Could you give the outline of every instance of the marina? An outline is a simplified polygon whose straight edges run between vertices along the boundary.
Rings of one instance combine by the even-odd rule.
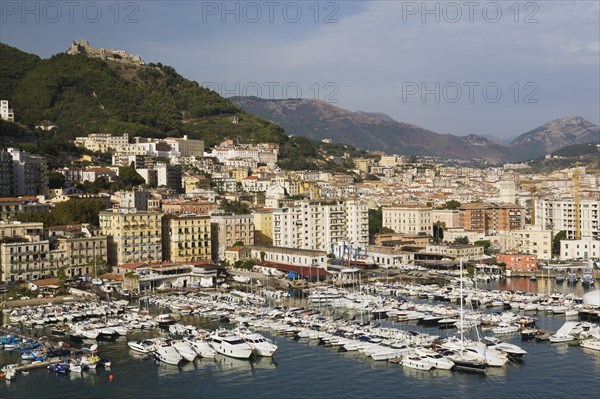
[[[282,298],[276,302],[267,291],[252,294],[236,291],[206,295],[154,295],[141,298],[139,307],[121,303],[108,312],[105,304],[95,304],[84,311],[81,304],[72,306],[87,316],[69,323],[66,310],[63,322],[67,331],[77,328],[86,331],[120,326],[128,331],[110,340],[83,338],[79,345],[95,342],[99,357],[110,360],[110,367],[96,367],[78,372],[64,373],[45,370],[49,362],[19,366],[16,377],[0,386],[0,394],[15,398],[31,396],[34,388],[41,382],[48,386],[48,397],[75,397],[83,383],[91,394],[107,390],[118,396],[144,397],[133,389],[138,384],[151,385],[159,397],[168,397],[174,392],[181,397],[193,397],[200,392],[211,397],[236,397],[236,387],[250,383],[246,397],[294,397],[310,395],[313,388],[335,397],[364,392],[376,385],[380,397],[394,397],[398,389],[408,389],[411,397],[431,397],[449,390],[461,393],[460,397],[483,396],[481,378],[489,389],[501,389],[492,397],[508,397],[527,392],[533,397],[566,397],[569,384],[587,379],[593,394],[600,393],[597,376],[600,368],[598,309],[582,305],[580,300],[589,290],[582,285],[547,294],[514,290],[465,288],[463,327],[448,324],[451,317],[461,316],[454,286],[445,287],[396,284],[362,285],[361,290],[323,289],[306,292],[306,299]],[[262,357],[247,344],[236,353],[226,353],[243,342],[242,335],[273,344],[276,350]],[[26,334],[48,337],[55,321],[21,329]],[[3,349],[0,353],[0,365],[19,364],[20,351]],[[564,390],[548,387],[536,381],[540,376],[566,379]],[[547,302],[553,298],[560,304],[527,311],[516,304],[531,301]],[[33,310],[16,308],[4,313],[4,325],[18,320],[18,314]],[[495,288],[534,283],[526,278],[494,282]],[[553,310],[556,306],[582,311],[574,318]],[[522,327],[507,331],[497,330],[499,326],[514,326],[520,323]],[[536,329],[531,339],[523,338],[521,332]],[[220,339],[231,341],[226,348],[214,343]],[[353,383],[341,383],[346,375],[352,376]],[[546,291],[542,279],[538,279],[539,291]],[[498,298],[503,298],[503,307],[494,305]],[[166,323],[166,315],[172,315],[173,322]],[[207,347],[203,353],[194,343]],[[464,343],[458,337],[461,331],[465,337]],[[64,340],[74,345],[68,334]]]

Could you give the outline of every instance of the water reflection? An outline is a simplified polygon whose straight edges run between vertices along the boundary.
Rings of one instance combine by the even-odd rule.
[[[251,360],[247,360],[237,359],[218,354],[215,358],[217,365],[218,370],[227,370],[231,371],[231,370],[240,372],[252,371],[252,367]]]

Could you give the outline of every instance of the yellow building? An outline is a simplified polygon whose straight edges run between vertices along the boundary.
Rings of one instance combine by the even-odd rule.
[[[254,218],[255,234],[255,245],[272,245],[273,239],[273,213],[272,209],[268,208],[262,208],[260,209],[256,209],[253,213]]]
[[[362,158],[358,158],[354,160],[354,164],[357,169],[364,173],[369,173],[369,169],[372,161],[369,159]]]
[[[162,258],[161,222],[163,214],[156,212],[124,212],[102,211],[99,215],[100,229],[102,235],[108,236],[108,260],[110,264],[114,266],[135,261],[160,261]]]
[[[167,216],[162,219],[162,248],[163,260],[176,262],[202,260],[211,260],[211,223],[210,216],[182,215],[180,216]]]
[[[57,239],[55,244],[50,247],[50,261],[52,274],[56,276],[59,268],[66,267],[65,272],[68,277],[75,277],[95,274],[94,265],[96,260],[100,265],[108,261],[107,256],[107,245],[108,241],[106,236],[98,236],[94,237],[62,238]]]

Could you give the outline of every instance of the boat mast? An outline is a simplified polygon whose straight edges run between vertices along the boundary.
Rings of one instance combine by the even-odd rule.
[[[463,303],[463,273],[462,258],[459,259],[460,269],[460,313],[461,327],[460,331],[461,337],[460,341],[461,343],[461,354],[464,350],[464,324]]]

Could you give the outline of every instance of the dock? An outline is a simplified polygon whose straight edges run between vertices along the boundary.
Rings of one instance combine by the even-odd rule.
[[[34,370],[32,369],[47,368],[49,365],[60,362],[64,359],[58,358],[53,358],[48,360],[39,362],[35,362],[18,366],[16,367],[16,371],[20,372],[25,371]]]

